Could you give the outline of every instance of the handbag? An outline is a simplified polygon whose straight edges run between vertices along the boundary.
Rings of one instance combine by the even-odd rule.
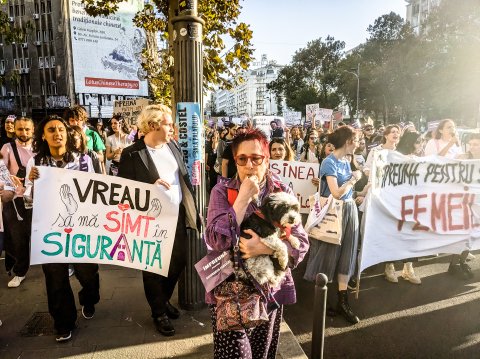
[[[267,310],[267,297],[264,290],[243,265],[239,249],[239,237],[232,224],[231,229],[235,239],[235,244],[233,250],[234,278],[223,282],[214,289],[214,294],[216,301],[216,325],[217,331],[228,331],[250,329],[269,321]],[[246,274],[248,279],[240,278],[239,272],[242,268]],[[233,223],[231,216],[230,223]]]
[[[310,197],[310,211],[305,228],[310,238],[341,246],[343,215],[343,201],[334,198],[331,194],[327,197],[323,197],[317,192],[315,195]]]

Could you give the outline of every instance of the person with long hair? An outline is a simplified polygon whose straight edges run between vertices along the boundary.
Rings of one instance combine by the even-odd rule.
[[[352,171],[348,160],[346,156],[353,153],[357,142],[355,130],[349,126],[341,126],[328,136],[328,140],[336,149],[322,162],[320,170],[320,196],[325,197],[332,195],[335,199],[343,201],[342,236],[340,245],[315,240],[311,241],[310,253],[304,277],[307,281],[315,281],[316,273],[325,273],[330,281],[337,280],[338,286],[338,293],[337,312],[343,316],[349,322],[356,325],[360,320],[349,305],[347,288],[349,280],[355,270],[359,231],[358,213],[356,205],[353,199],[353,191],[355,183],[362,177],[360,171]],[[333,312],[332,307],[328,311]]]
[[[82,129],[78,126],[73,126],[68,129],[69,135],[68,140],[72,142],[68,144],[69,148],[76,150],[81,156],[88,156],[90,159],[93,166],[93,172],[101,174],[102,172],[101,166],[98,158],[97,153],[87,148],[87,139],[85,134]]]
[[[294,152],[294,156],[296,161],[299,161],[302,152],[302,148],[304,144],[303,137],[301,131],[299,127],[293,127],[290,131],[290,146]]]
[[[208,207],[207,226],[205,234],[205,240],[208,246],[216,251],[231,250],[236,242],[236,236],[240,234],[240,227],[243,221],[252,215],[259,207],[259,203],[271,193],[280,191],[293,194],[289,187],[277,179],[268,171],[269,163],[268,141],[264,133],[256,128],[234,137],[232,147],[237,170],[236,177],[226,182],[220,182],[212,190]],[[212,322],[215,359],[260,358],[275,358],[278,344],[283,310],[283,305],[295,303],[296,299],[295,288],[290,269],[295,268],[303,259],[308,249],[308,239],[302,225],[298,224],[291,228],[291,234],[300,240],[300,249],[295,249],[286,241],[290,259],[285,278],[279,286],[272,289],[271,293],[280,306],[269,310],[268,321],[250,330],[227,331],[217,331],[216,326],[217,315],[216,302],[213,291],[206,293],[206,301],[210,307]],[[239,249],[242,254],[242,258],[246,259],[266,254],[271,255],[274,251],[262,243],[259,236],[252,230],[247,230],[240,237]],[[232,192],[236,194],[236,198],[229,201],[229,197]]]
[[[459,139],[456,130],[455,122],[450,119],[443,119],[438,125],[434,133],[433,138],[428,141],[425,148],[425,156],[435,155],[444,157],[452,159],[461,154],[462,152]]]
[[[39,172],[37,166],[44,166],[89,172],[93,172],[93,166],[87,157],[83,163],[79,153],[69,147],[68,130],[68,124],[60,117],[53,115],[42,121],[36,129],[33,142],[33,150],[36,155],[28,161],[27,168],[28,177],[27,184],[27,190],[25,196],[31,204],[35,189],[35,180],[39,178]],[[50,263],[41,265],[45,276],[49,312],[53,319],[55,328],[57,332],[56,341],[61,343],[71,339],[77,317],[77,311],[68,273],[68,263]],[[82,308],[82,314],[85,319],[92,319],[95,313],[95,306],[99,301],[100,297],[99,290],[99,283],[98,264],[90,263],[74,263],[75,274],[82,287],[79,293],[79,301]]]
[[[106,150],[106,155],[107,159],[112,161],[111,162],[109,171],[109,175],[117,176],[118,170],[121,154],[124,148],[132,144],[132,142],[128,136],[129,130],[123,118],[119,115],[114,115],[112,118],[110,123],[113,134],[107,137]]]
[[[401,137],[396,147],[396,151],[408,156],[420,156],[423,151],[423,137],[417,132],[405,131]],[[413,284],[421,284],[421,280],[414,271],[413,262],[419,260],[416,258],[403,259],[403,268],[401,276],[403,279]],[[385,278],[392,283],[398,283],[398,280],[393,262],[386,263],[385,272]]]
[[[303,151],[300,157],[300,161],[302,162],[315,163],[319,163],[319,158],[320,154],[318,148],[319,136],[319,132],[313,128],[308,134],[306,142],[303,147]]]
[[[269,148],[270,158],[273,160],[277,160],[294,161],[294,154],[292,149],[287,143],[285,139],[276,137],[271,140],[269,144]]]
[[[363,171],[368,177],[370,174],[370,170],[373,163],[374,158],[374,154],[376,151],[387,150],[391,150],[391,151],[395,150],[400,138],[400,133],[401,131],[399,126],[395,124],[392,124],[385,127],[383,134],[382,140],[382,144],[375,147],[369,152],[367,157]]]

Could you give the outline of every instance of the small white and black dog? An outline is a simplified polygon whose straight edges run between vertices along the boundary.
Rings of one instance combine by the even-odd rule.
[[[298,249],[300,245],[299,240],[290,234],[290,228],[295,225],[301,223],[300,205],[297,199],[293,196],[284,192],[277,192],[269,195],[264,199],[259,209],[261,214],[254,213],[242,223],[241,230],[251,229],[258,234],[264,244],[269,247],[275,252],[271,255],[263,255],[247,259],[244,263],[247,269],[256,280],[262,285],[267,283],[273,287],[278,287],[285,275],[288,263],[288,249],[282,238],[289,241],[293,248]],[[249,237],[246,233],[241,235],[245,237]]]

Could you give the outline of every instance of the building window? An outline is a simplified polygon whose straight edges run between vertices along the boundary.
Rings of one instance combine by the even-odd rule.
[[[53,30],[51,29],[48,30],[49,36],[49,40],[52,41],[54,40]]]
[[[13,65],[14,69],[18,69],[20,68],[19,65],[20,65],[18,59],[13,59]]]
[[[44,66],[45,68],[49,68],[49,61],[48,57],[45,57],[44,60]]]
[[[0,70],[5,70],[5,60],[0,60]]]
[[[43,2],[41,2],[40,6],[41,4],[41,13],[45,13],[46,12],[45,9],[45,3]]]
[[[43,30],[43,40],[44,42],[48,42],[47,31],[48,30]]]
[[[55,56],[51,56],[50,59],[50,64],[53,69],[55,66]]]
[[[36,41],[39,41],[40,43],[41,39],[41,31],[39,30],[37,31],[36,32]]]
[[[47,12],[50,13],[51,13],[52,9],[51,11],[51,0],[47,0]]]
[[[9,15],[10,17],[14,17],[15,13],[14,15],[14,6],[12,5],[10,6],[9,7]]]
[[[57,94],[57,90],[56,83],[52,82],[50,85],[50,91],[52,95],[56,95]]]
[[[39,69],[40,68],[44,68],[44,64],[43,57],[39,57],[38,60]]]
[[[15,16],[20,16],[20,12],[19,5],[15,5]]]
[[[35,2],[34,5],[34,12],[37,14],[39,14],[40,10],[38,2]]]
[[[29,68],[30,68],[29,58],[24,58],[23,60],[24,62],[23,67],[28,69]]]
[[[23,4],[20,5],[21,16],[25,16],[25,5]]]

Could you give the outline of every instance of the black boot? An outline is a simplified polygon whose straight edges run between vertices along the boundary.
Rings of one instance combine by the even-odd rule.
[[[346,290],[341,290],[343,291],[338,291],[338,297],[337,312],[345,317],[345,319],[349,322],[353,324],[357,324],[360,320],[353,312],[348,302],[348,291]]]

